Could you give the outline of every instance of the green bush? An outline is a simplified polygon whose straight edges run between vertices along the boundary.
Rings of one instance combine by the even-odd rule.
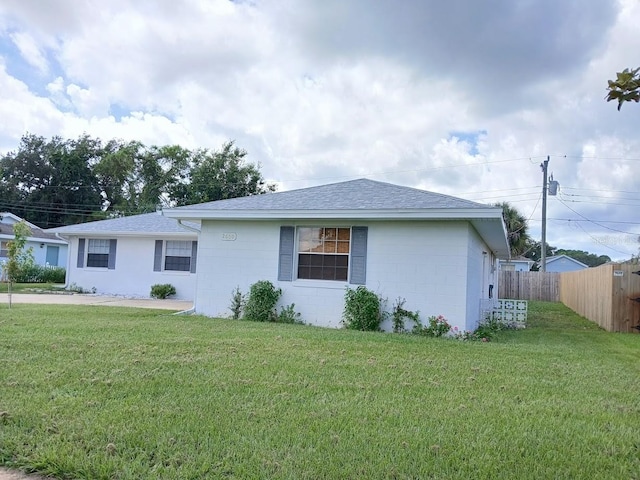
[[[171,296],[176,294],[176,290],[174,286],[170,284],[156,284],[151,286],[151,292],[150,294],[152,298],[165,299]]]
[[[451,326],[445,318],[444,316],[441,315],[437,316],[433,316],[429,317],[428,321],[428,325],[424,326],[420,324],[416,325],[413,330],[413,333],[420,335],[431,337],[441,337],[449,333],[451,329]]]
[[[278,300],[282,294],[282,290],[276,287],[269,281],[264,280],[254,283],[251,287],[244,308],[243,319],[248,320],[265,322],[276,321],[278,316],[275,308]]]
[[[302,324],[304,323],[301,318],[301,314],[295,311],[295,304],[290,304],[290,305],[282,307],[276,321],[280,323]]]
[[[378,331],[383,318],[382,300],[378,295],[361,285],[354,289],[347,288],[345,295],[345,303],[342,322],[345,327],[349,329],[367,331]]]
[[[232,299],[229,308],[232,313],[232,319],[237,320],[241,318],[242,314],[246,301],[245,295],[243,295],[240,289],[238,285],[232,292]]]
[[[395,302],[393,307],[392,314],[393,329],[394,333],[400,333],[405,332],[405,320],[412,321],[416,325],[420,325],[419,312],[415,312],[404,309],[404,305],[406,301],[404,298],[398,297]]]
[[[20,267],[15,278],[16,283],[65,283],[66,270],[62,267],[50,267],[27,263]]]

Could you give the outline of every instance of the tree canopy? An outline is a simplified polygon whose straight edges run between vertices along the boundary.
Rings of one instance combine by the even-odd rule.
[[[640,68],[631,69],[627,68],[621,72],[617,72],[615,80],[608,80],[608,86],[607,88],[609,91],[606,97],[607,102],[608,101],[618,100],[618,105],[617,109],[620,110],[624,102],[633,101],[637,103],[640,102]]]
[[[562,249],[557,249],[554,255],[566,255],[587,265],[590,267],[595,267],[611,261],[610,257],[606,255],[599,255],[587,252],[582,250]]]
[[[606,255],[599,255],[582,250],[570,249],[562,249],[547,244],[546,249],[546,258],[559,255],[566,255],[587,265],[590,267],[595,267],[611,261],[610,257]],[[527,251],[522,255],[538,263],[541,259],[541,243],[536,241],[531,241]],[[534,269],[538,268],[537,263]]]
[[[529,245],[530,239],[528,232],[528,221],[517,209],[506,202],[496,204],[497,207],[501,207],[503,211],[503,218],[507,231],[508,240],[512,257],[516,257],[522,255],[527,249]]]
[[[175,206],[263,193],[276,190],[274,185],[266,183],[257,164],[246,162],[247,152],[230,141],[223,144],[219,150],[198,149],[191,150],[175,145],[147,147],[140,142],[114,140],[105,141],[82,134],[78,139],[46,138],[26,133],[22,138],[17,150],[0,157],[0,211],[9,211],[45,228],[84,222],[89,220],[142,213],[154,211],[158,206]]]

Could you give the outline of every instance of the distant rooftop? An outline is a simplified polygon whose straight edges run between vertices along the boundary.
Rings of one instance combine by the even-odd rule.
[[[197,234],[181,226],[176,220],[164,216],[159,213],[155,212],[153,213],[143,214],[89,222],[50,229],[46,232],[58,233],[64,235],[93,234],[136,234],[140,235],[149,234],[174,234],[193,235]],[[192,228],[199,229],[199,224],[195,222],[185,222],[186,225]]]

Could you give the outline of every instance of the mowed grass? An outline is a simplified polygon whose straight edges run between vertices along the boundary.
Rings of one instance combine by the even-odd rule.
[[[71,479],[184,479],[223,478],[352,479],[356,478],[537,479],[640,479],[640,335],[606,333],[558,304],[530,303],[530,328],[502,333],[495,341],[487,343],[424,338],[406,335],[331,330],[295,325],[264,324],[189,316],[170,316],[158,311],[105,307],[17,305],[11,310],[0,304],[0,465]]]
[[[10,286],[11,293],[41,293],[64,292],[64,284],[42,283],[15,283]],[[9,282],[0,282],[0,293],[9,293]]]

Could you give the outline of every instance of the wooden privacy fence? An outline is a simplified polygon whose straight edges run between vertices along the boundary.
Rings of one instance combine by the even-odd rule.
[[[607,264],[594,268],[590,268],[579,271],[562,273],[560,277],[560,301],[573,310],[599,325],[606,330],[612,332],[638,332],[636,326],[640,325],[640,265],[612,264]]]
[[[559,291],[559,273],[553,272],[519,271],[500,271],[499,276],[498,293],[500,298],[511,299],[531,300],[554,301],[556,302],[560,300]]]

